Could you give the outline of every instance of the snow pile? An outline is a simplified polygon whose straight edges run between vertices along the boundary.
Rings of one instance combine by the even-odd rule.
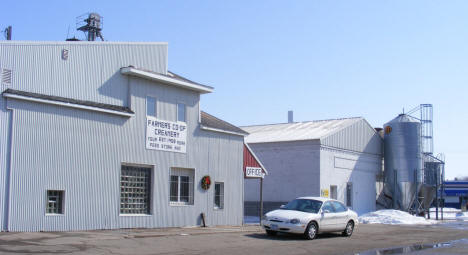
[[[420,217],[414,216],[406,212],[401,211],[397,210],[388,209],[386,210],[381,210],[365,214],[359,217],[359,222],[366,224],[390,224],[419,225],[423,224],[424,225],[434,224],[438,222],[431,220],[425,219],[424,217]]]
[[[460,209],[450,208],[443,208],[443,219],[446,220],[456,220],[457,218],[457,214],[461,212],[461,210]],[[431,219],[436,219],[436,208],[430,208],[429,213]],[[442,217],[442,211],[440,207],[438,210],[438,218],[441,219]]]
[[[468,212],[463,212],[459,209],[451,208],[443,208],[443,218],[445,220],[451,220],[468,221]],[[431,219],[435,219],[436,217],[436,208],[430,208],[430,215]],[[439,219],[441,219],[442,217],[442,212],[441,208],[439,208],[438,213]]]
[[[463,221],[468,221],[468,212],[460,212],[456,214],[456,220]]]

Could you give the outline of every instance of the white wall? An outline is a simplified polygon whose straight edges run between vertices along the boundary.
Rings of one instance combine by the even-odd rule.
[[[330,185],[336,185],[338,192],[338,200],[346,204],[346,184],[349,182],[353,183],[352,205],[352,209],[361,214],[375,210],[376,200],[376,175],[382,170],[381,157],[362,153],[357,153],[327,148],[320,149],[320,166],[321,170],[320,177],[320,189],[326,189],[330,190]]]
[[[288,201],[300,196],[319,196],[319,183],[320,179],[319,172],[319,160],[320,154],[318,141],[313,140],[311,141],[281,142],[275,143],[270,143],[248,144],[268,171],[268,175],[264,177],[263,190],[263,198],[265,202],[283,202]],[[254,181],[247,180],[245,182],[245,201],[259,201],[259,183]]]

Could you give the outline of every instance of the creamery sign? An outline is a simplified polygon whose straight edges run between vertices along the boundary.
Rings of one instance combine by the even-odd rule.
[[[186,142],[187,126],[185,122],[174,122],[165,120],[161,120],[153,117],[147,116],[146,131],[146,149],[160,150],[173,152],[186,153]]]

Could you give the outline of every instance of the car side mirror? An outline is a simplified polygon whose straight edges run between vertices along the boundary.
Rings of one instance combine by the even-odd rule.
[[[284,209],[285,207],[285,205],[281,205],[280,208],[280,209]]]
[[[330,213],[330,211],[328,210],[323,210],[322,213]]]

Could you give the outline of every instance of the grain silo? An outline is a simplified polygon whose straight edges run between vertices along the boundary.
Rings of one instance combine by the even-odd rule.
[[[421,125],[419,120],[406,114],[401,114],[384,125],[384,151],[385,181],[386,193],[392,197],[393,208],[406,211],[410,210],[418,194],[422,181],[421,132]]]

